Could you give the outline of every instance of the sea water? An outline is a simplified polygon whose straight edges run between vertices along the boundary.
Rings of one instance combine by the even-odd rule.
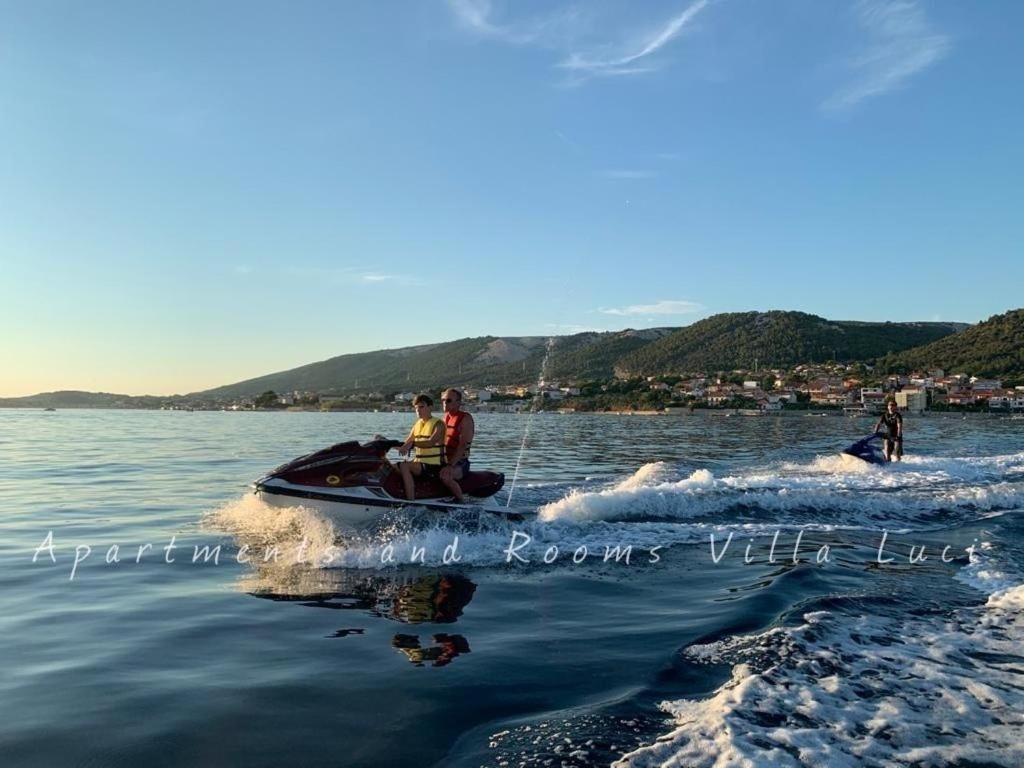
[[[871,425],[844,418],[537,415],[525,450],[513,505],[538,512],[523,522],[388,514],[367,532],[346,537],[310,510],[266,508],[247,485],[280,462],[335,441],[406,432],[406,414],[259,413],[0,410],[0,759],[5,766],[247,765],[529,765],[1021,765],[1024,710],[1024,435],[1020,421],[908,418],[904,463],[878,469],[837,454]],[[511,473],[519,456],[526,416],[478,414],[473,465]]]

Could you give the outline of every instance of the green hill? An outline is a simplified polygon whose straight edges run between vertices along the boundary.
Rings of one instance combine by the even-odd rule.
[[[616,361],[623,355],[656,340],[673,329],[576,334],[554,338],[549,352],[546,337],[477,337],[430,345],[343,355],[319,362],[194,394],[198,397],[227,398],[250,396],[269,390],[284,392],[293,390],[323,392],[435,389],[448,383],[464,385],[511,384],[537,380],[546,356],[549,364],[544,372],[549,380],[561,377],[586,378],[611,378]]]
[[[804,313],[775,311],[720,314],[681,329],[664,328],[601,333],[593,332],[554,337],[550,347],[544,337],[477,337],[436,344],[337,356],[320,362],[194,394],[218,399],[251,396],[268,390],[331,392],[435,389],[448,383],[475,386],[536,381],[546,358],[546,379],[606,379],[615,375],[649,375],[742,368],[782,366],[830,360],[868,360],[938,339],[966,327],[956,323],[876,323],[832,321]]]
[[[1024,382],[1024,309],[1016,309],[992,317],[958,334],[938,340],[932,343],[884,357],[879,363],[885,371],[903,373],[916,369],[941,368],[950,373],[963,373],[988,378],[1001,378],[1014,383]]]
[[[613,377],[616,365],[623,357],[652,343],[677,330],[672,328],[639,329],[610,333],[586,333],[558,338],[551,351],[546,370],[547,378],[553,380],[561,378],[586,379],[605,379]]]
[[[1024,338],[1024,310],[1016,310],[964,331],[965,325],[956,323],[873,323],[829,320],[805,313],[779,311],[718,314],[686,327],[580,333],[548,339],[540,336],[507,337],[485,336],[434,344],[345,355],[189,395],[166,398],[78,392],[51,392],[24,398],[0,399],[0,407],[155,407],[168,402],[222,401],[255,396],[267,391],[333,393],[435,390],[444,385],[520,384],[537,380],[543,367],[547,380],[608,379],[617,374],[624,376],[728,370],[758,366],[768,368],[827,361],[878,361],[891,368],[934,367],[964,370],[986,376],[1005,376],[1022,371],[1020,338]]]
[[[57,391],[16,398],[0,398],[0,407],[43,408],[153,408],[172,398],[167,398],[148,396],[136,396],[108,393],[96,393],[81,391]]]
[[[768,311],[719,314],[692,324],[624,356],[616,367],[618,373],[625,375],[696,372],[760,367],[767,368],[828,361],[872,360],[881,356],[931,342],[954,333],[966,326],[954,323],[877,323],[829,320],[807,313],[788,311]]]
[[[477,337],[445,343],[342,355],[318,362],[194,394],[219,398],[250,396],[269,390],[283,392],[295,390],[320,392],[386,389],[404,389],[415,390],[444,381],[462,371],[461,381],[474,373],[493,372],[498,379],[511,364],[518,363],[522,376],[540,367],[532,361],[543,349],[544,339],[524,338],[513,340],[500,340],[495,337]],[[494,343],[504,341],[505,345],[498,344],[497,354],[489,357],[486,353]]]

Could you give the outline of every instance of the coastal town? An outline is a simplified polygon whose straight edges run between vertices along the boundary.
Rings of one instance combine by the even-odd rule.
[[[435,393],[452,385],[466,393],[466,406],[477,412],[690,413],[762,415],[871,415],[881,412],[891,398],[904,413],[940,413],[1024,417],[1024,309],[1014,309],[972,325],[952,323],[908,323],[835,321],[796,311],[719,313],[684,327],[578,333],[565,336],[473,337],[422,345],[339,355],[306,365],[186,394],[130,395],[69,389],[0,399],[0,408],[90,408],[244,411],[391,411],[407,409],[416,393]]]
[[[858,416],[882,413],[887,400],[894,399],[900,410],[908,413],[941,412],[1024,414],[1024,385],[1011,386],[1003,381],[960,373],[949,374],[940,369],[901,374],[879,374],[864,364],[830,364],[826,365],[800,365],[788,370],[737,370],[725,372],[621,378],[604,381],[540,381],[530,384],[463,387],[468,407],[478,412],[525,412],[533,410],[572,412],[630,411],[659,412],[710,410],[769,414],[793,411],[814,411]],[[416,395],[415,391],[326,393],[296,391],[288,393],[265,392],[260,397],[235,399],[229,402],[168,403],[161,407],[242,410],[405,410]]]

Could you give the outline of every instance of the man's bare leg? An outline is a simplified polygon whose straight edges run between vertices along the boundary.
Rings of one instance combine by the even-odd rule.
[[[463,493],[458,481],[462,477],[462,473],[460,469],[449,466],[445,466],[440,473],[440,478],[443,483],[452,493],[457,503],[463,503],[464,499]]]

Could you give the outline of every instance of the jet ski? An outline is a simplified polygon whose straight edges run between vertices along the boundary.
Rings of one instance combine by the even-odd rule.
[[[880,440],[882,436],[880,432],[865,437],[857,441],[842,451],[842,454],[854,457],[870,464],[881,465],[887,465],[882,449],[875,441]]]
[[[485,506],[478,502],[456,503],[450,499],[449,491],[437,477],[415,477],[415,501],[405,500],[400,472],[387,458],[388,451],[403,444],[398,440],[376,439],[362,444],[356,441],[342,442],[285,463],[255,482],[253,491],[268,505],[281,507],[300,506],[315,509],[343,527],[358,528],[366,525],[387,511],[412,507],[439,512],[450,512],[462,510],[487,511],[513,520],[522,519],[515,511],[494,505]],[[475,499],[490,499],[504,486],[504,474],[490,471],[469,471],[459,482],[465,496]]]

